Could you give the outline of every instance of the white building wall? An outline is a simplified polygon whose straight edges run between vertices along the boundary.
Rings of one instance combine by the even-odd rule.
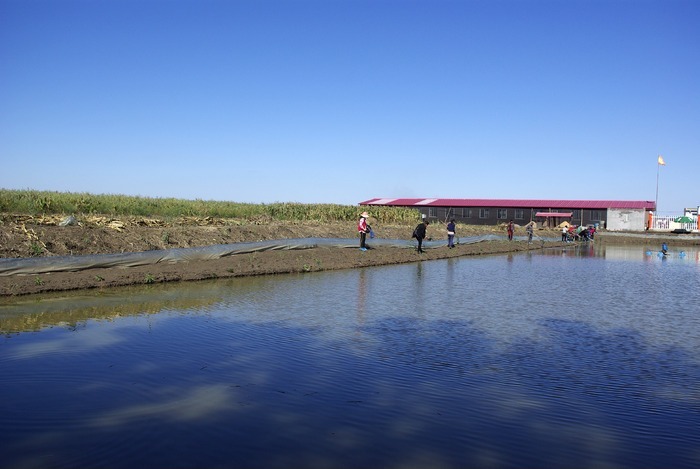
[[[607,218],[606,229],[612,231],[643,231],[645,228],[645,209],[608,209]]]

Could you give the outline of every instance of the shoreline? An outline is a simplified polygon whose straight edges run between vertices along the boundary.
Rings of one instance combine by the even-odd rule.
[[[229,254],[215,259],[164,262],[126,267],[99,267],[72,271],[0,276],[0,299],[65,291],[102,289],[125,286],[294,273],[306,273],[399,264],[477,255],[494,255],[580,245],[558,241],[559,233],[554,230],[541,230],[530,245],[523,239],[524,229],[517,227],[515,241],[506,241],[503,227],[458,226],[458,236],[464,237],[494,234],[505,239],[482,241],[470,244],[457,244],[453,250],[443,246],[428,248],[420,255],[411,247],[374,246],[366,252],[350,247],[316,247],[301,249],[283,249]],[[287,223],[260,225],[174,226],[148,226],[138,225],[122,227],[118,230],[99,226],[64,227],[52,225],[0,225],[0,239],[6,247],[5,258],[51,257],[56,255],[73,256],[152,251],[162,249],[201,247],[224,244],[311,237],[347,239],[350,245],[356,242],[354,226],[346,224]],[[594,244],[635,244],[654,249],[664,241],[671,246],[700,246],[700,238],[697,234],[627,233],[601,231],[596,234]],[[406,239],[413,228],[407,225],[375,227],[381,239]],[[443,226],[430,225],[429,236],[443,240]],[[9,257],[8,253],[28,251],[42,246],[43,252],[36,256],[26,254]]]
[[[531,243],[520,241],[486,241],[478,243],[458,245],[453,249],[443,247],[429,248],[421,255],[411,248],[381,247],[371,247],[366,253],[354,248],[330,247],[319,247],[297,250],[282,250],[237,254],[209,260],[198,260],[125,267],[95,268],[69,272],[55,272],[39,274],[23,274],[0,277],[0,297],[12,297],[74,290],[101,289],[124,286],[255,276],[261,275],[296,274],[400,264],[478,255],[506,254],[571,245],[559,242]]]

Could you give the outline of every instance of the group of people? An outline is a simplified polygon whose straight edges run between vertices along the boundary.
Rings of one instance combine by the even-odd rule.
[[[568,225],[562,227],[561,235],[563,243],[578,240],[586,241],[593,240],[596,231],[594,226],[587,227]],[[358,231],[360,235],[360,249],[365,252],[368,248],[366,242],[367,235],[374,236],[371,227],[368,222],[369,214],[365,211],[360,216],[358,224]],[[417,239],[417,253],[423,253],[423,242],[427,236],[427,228],[430,223],[425,219],[417,225],[412,234],[412,238]],[[455,220],[451,219],[446,225],[447,234],[448,248],[454,248],[455,233],[456,227]],[[515,226],[511,219],[506,227],[508,240],[512,241],[514,236]],[[534,231],[533,223],[528,223],[525,228],[528,239],[528,244],[532,242]]]
[[[594,239],[595,231],[596,231],[594,226],[588,227],[569,225],[570,226],[563,226],[561,234],[561,241],[566,242],[570,242],[578,240],[587,241]]]
[[[532,243],[534,232],[534,226],[532,221],[526,225],[526,231],[528,238],[528,243]],[[512,241],[513,239],[515,227],[513,220],[510,220],[507,226],[507,236],[509,241]]]
[[[586,241],[593,240],[596,230],[594,226],[585,227],[583,226],[566,225],[562,227],[561,238],[562,242],[569,242],[579,240]],[[360,236],[360,250],[365,251],[369,248],[366,243],[367,236],[373,237],[373,232],[371,227],[368,222],[369,214],[365,211],[360,216],[357,228]],[[417,239],[417,253],[423,253],[423,242],[427,236],[427,228],[430,223],[427,219],[423,219],[423,221],[417,225],[412,234],[412,238]],[[456,231],[455,219],[451,219],[446,225],[447,234],[448,248],[455,248],[454,242]],[[512,219],[506,226],[508,240],[512,241],[514,236],[515,226]],[[532,242],[534,231],[533,223],[531,221],[525,228],[528,239],[528,244]]]
[[[417,247],[417,253],[423,253],[422,246],[423,241],[427,235],[427,226],[429,226],[429,221],[424,219],[421,223],[417,225],[413,232],[412,237],[416,239],[418,244]],[[455,247],[454,243],[456,232],[456,227],[455,220],[451,219],[446,225],[448,245],[450,249]]]
[[[569,225],[562,227],[562,241],[567,242],[578,240],[588,241],[593,239],[596,231],[594,226],[586,227]],[[360,216],[357,229],[360,235],[360,249],[365,252],[368,248],[366,242],[367,236],[373,237],[372,229],[368,222],[369,214],[365,211]],[[417,225],[412,234],[412,238],[417,239],[417,253],[423,253],[423,242],[427,236],[427,228],[430,224],[427,219],[423,219],[423,221]],[[448,248],[455,248],[454,242],[456,233],[456,227],[455,220],[451,219],[446,225],[447,234]],[[510,220],[506,227],[508,240],[512,241],[514,236],[515,226],[513,220]],[[528,223],[525,228],[528,239],[528,244],[532,242],[534,231],[533,223]]]
[[[360,216],[357,227],[360,237],[360,250],[365,252],[368,248],[366,243],[367,235],[373,237],[372,229],[368,222],[369,214],[365,211]],[[418,244],[417,249],[417,253],[423,253],[422,245],[424,240],[427,236],[427,228],[429,224],[429,221],[424,219],[422,222],[417,225],[412,234],[412,238],[416,239]],[[446,224],[448,244],[448,248],[453,248],[455,247],[454,243],[456,226],[454,218],[452,219]]]

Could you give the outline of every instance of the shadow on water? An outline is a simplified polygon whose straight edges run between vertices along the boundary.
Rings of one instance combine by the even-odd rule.
[[[216,282],[158,290],[187,300],[162,303],[159,310],[151,289],[111,298],[103,310],[89,299],[53,302],[50,315],[82,311],[81,327],[68,330],[55,321],[39,331],[33,319],[27,333],[8,334],[0,343],[0,437],[3,442],[3,467],[696,467],[700,466],[700,360],[692,352],[698,344],[697,322],[691,324],[693,344],[660,340],[627,324],[627,317],[604,328],[582,309],[580,314],[559,314],[558,306],[542,306],[534,301],[523,312],[522,291],[533,290],[539,281],[527,276],[543,262],[557,277],[557,259],[529,254],[510,258],[458,259],[317,275]],[[508,267],[524,284],[502,302],[483,287],[495,286]],[[2,318],[22,318],[15,306],[4,305]],[[91,309],[99,320],[88,319]]]

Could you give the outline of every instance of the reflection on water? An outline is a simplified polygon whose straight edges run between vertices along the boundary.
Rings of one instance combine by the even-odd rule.
[[[0,308],[0,397],[0,437],[3,442],[3,467],[92,467],[96,466],[241,467],[700,467],[700,321],[696,299],[700,278],[697,249],[664,259],[646,254],[647,247],[590,246],[513,255],[455,259],[327,273],[253,278],[149,287],[5,301]]]

